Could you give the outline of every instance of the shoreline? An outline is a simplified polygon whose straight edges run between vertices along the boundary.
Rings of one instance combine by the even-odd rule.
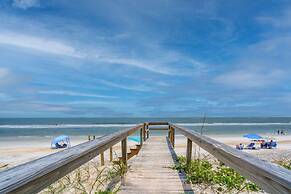
[[[0,171],[2,166],[9,165],[4,168],[9,168],[44,156],[50,154],[63,150],[61,149],[51,149],[50,147],[51,139],[53,138],[47,136],[43,137],[30,136],[30,137],[21,138],[9,137],[0,137]],[[262,159],[269,160],[277,160],[283,157],[291,158],[291,135],[272,135],[276,140],[278,144],[278,147],[274,149],[246,150],[243,151],[257,156]],[[239,135],[225,134],[227,135],[209,135],[207,136],[235,148],[235,145],[240,143],[247,144],[249,140]],[[175,149],[177,155],[184,155],[186,151],[186,139],[183,135],[177,134],[175,142],[176,142]],[[72,146],[88,141],[88,136],[71,136],[71,142]],[[120,154],[120,145],[116,144],[113,149],[116,154]],[[128,149],[136,144],[136,142],[128,140]],[[193,144],[195,150],[197,146]],[[151,135],[154,136],[161,136],[159,135]]]

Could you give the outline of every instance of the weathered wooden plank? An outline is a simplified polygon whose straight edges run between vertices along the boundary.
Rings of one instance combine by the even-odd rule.
[[[104,156],[104,152],[103,151],[100,155],[101,166],[104,166],[105,162]]]
[[[144,129],[144,125],[140,130],[140,146],[144,145],[143,144],[143,135],[144,131],[143,133]]]
[[[111,146],[110,148],[110,154],[109,152],[110,158],[110,163],[113,159],[113,150]]]
[[[146,130],[146,124],[144,122],[143,129],[143,140],[146,141],[146,132],[147,128]]]
[[[122,185],[119,193],[129,193],[133,191],[136,193],[184,193],[186,187],[191,190],[188,184],[185,184],[186,178],[173,169],[174,163],[173,155],[172,154],[173,150],[171,146],[167,143],[166,137],[161,136],[159,137],[153,136],[148,139],[144,144],[139,153],[132,161],[129,169],[125,177],[125,185]]]
[[[168,122],[164,121],[160,121],[156,122],[152,121],[154,122],[146,122],[147,125],[168,125]]]
[[[127,166],[127,138],[126,138],[122,140],[121,143],[122,158],[122,161],[125,166]]]
[[[41,158],[15,167],[4,171],[0,172],[0,193],[12,193],[16,194],[31,193],[35,193],[41,190],[67,174],[98,155],[122,140],[126,138],[126,137],[142,127],[144,125],[138,125],[136,127],[119,131],[115,133],[98,138],[61,151]]]
[[[170,132],[169,133],[170,137],[170,141],[174,149],[175,145],[175,129],[172,127],[170,127]]]
[[[257,184],[263,189],[267,192],[272,193],[282,193],[291,194],[291,171],[270,162],[261,160],[258,158],[249,154],[233,148],[229,146],[208,137],[199,134],[191,130],[178,126],[170,124],[173,128],[179,131],[185,136],[200,146],[214,156],[219,160],[237,171],[241,174]]]
[[[187,148],[186,152],[187,166],[190,164],[192,155],[192,142],[188,137],[187,139]]]
[[[166,130],[167,132],[168,128],[164,127],[150,127],[150,130]]]

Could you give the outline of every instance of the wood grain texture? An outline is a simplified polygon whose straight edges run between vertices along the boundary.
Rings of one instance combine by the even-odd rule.
[[[122,130],[115,133],[98,138],[61,151],[41,158],[12,168],[5,171],[0,172],[0,193],[15,193],[13,194],[36,193],[43,189],[64,176],[90,160],[114,145],[127,137],[127,136],[140,129],[144,125],[137,125],[136,127]]]
[[[113,161],[113,149],[114,148],[110,147],[110,154],[109,152],[110,158],[110,162]]]
[[[153,129],[153,131],[157,130],[164,131],[162,130],[166,131],[169,129],[165,127],[158,127],[160,128],[155,127],[151,127],[150,130],[152,131]]]
[[[143,126],[140,130],[140,144],[142,147],[143,143],[143,136],[144,132],[142,131],[144,131],[144,127]]]
[[[254,182],[267,192],[272,193],[291,194],[291,171],[272,163],[260,159],[256,157],[242,151],[233,148],[227,145],[205,136],[203,136],[191,130],[178,126],[170,124],[172,127],[197,144],[202,148],[207,151],[219,160],[237,171],[242,175]]]
[[[104,166],[105,162],[104,156],[104,152],[103,151],[100,155],[101,166]]]
[[[161,137],[153,136],[146,141],[136,157],[131,160],[131,164],[125,177],[125,185],[122,185],[119,194],[133,193],[144,194],[153,193],[193,193],[191,186],[185,183],[185,177],[181,174],[172,168],[174,165],[173,149],[172,148],[166,137],[160,136]]]
[[[121,156],[123,164],[126,166],[127,166],[127,138],[126,138],[121,141],[121,145],[122,157]]]
[[[187,139],[187,148],[186,152],[187,166],[190,164],[192,155],[192,142],[188,137]]]
[[[168,125],[168,122],[164,121],[159,121],[155,122],[146,122],[147,125]]]

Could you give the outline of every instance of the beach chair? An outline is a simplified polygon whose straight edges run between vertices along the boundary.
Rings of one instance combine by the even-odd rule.
[[[269,149],[276,148],[277,147],[277,143],[274,141],[270,141],[268,146],[270,147],[268,147]]]
[[[240,145],[236,145],[236,149],[241,150],[245,149],[244,148],[244,145],[242,144],[238,144]]]
[[[256,143],[251,142],[253,143],[250,143],[248,146],[247,144],[247,149],[256,149],[255,144]]]
[[[268,142],[265,142],[261,143],[261,148],[264,149],[268,148]]]

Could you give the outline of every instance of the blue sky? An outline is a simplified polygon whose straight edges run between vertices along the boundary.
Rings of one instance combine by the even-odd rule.
[[[155,117],[200,116],[205,113],[209,116],[290,116],[291,106],[291,2],[282,0],[200,1],[172,0],[153,0],[141,1],[117,0],[113,1],[81,0],[0,0],[0,117],[118,117],[151,116]]]

